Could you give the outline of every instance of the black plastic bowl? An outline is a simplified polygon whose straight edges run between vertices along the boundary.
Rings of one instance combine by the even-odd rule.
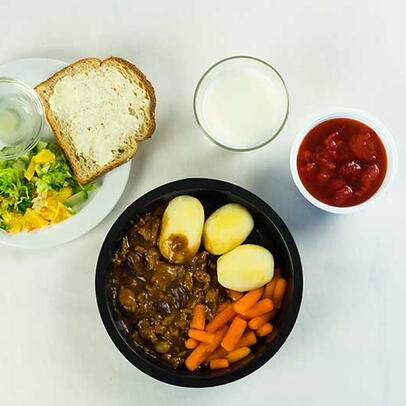
[[[98,306],[105,328],[116,346],[132,364],[145,373],[163,382],[186,387],[203,387],[216,386],[237,380],[251,373],[266,363],[281,347],[292,330],[300,308],[303,287],[302,270],[299,254],[295,242],[283,221],[265,202],[243,188],[222,181],[207,179],[186,179],[173,182],[154,189],[137,200],[126,209],[116,221],[107,235],[99,255],[96,274],[96,293]],[[274,255],[276,264],[280,266],[288,284],[283,304],[274,323],[274,331],[268,336],[259,340],[248,357],[224,370],[211,371],[206,369],[192,373],[184,369],[174,369],[157,359],[149,355],[126,338],[121,325],[115,320],[109,287],[112,255],[120,240],[137,217],[162,203],[182,194],[194,195],[203,203],[207,215],[225,203],[234,202],[244,205],[254,217],[255,227],[247,241],[259,244],[269,249]]]

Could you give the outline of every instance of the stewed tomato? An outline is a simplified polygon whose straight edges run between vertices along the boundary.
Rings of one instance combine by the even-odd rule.
[[[345,118],[338,118],[325,121],[314,127],[305,137],[300,146],[297,159],[297,166],[300,179],[307,190],[320,201],[333,206],[344,207],[357,205],[366,201],[378,190],[384,180],[387,168],[387,157],[384,145],[375,131],[365,124],[356,120]]]

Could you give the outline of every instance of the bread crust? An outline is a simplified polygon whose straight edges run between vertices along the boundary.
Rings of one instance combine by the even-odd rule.
[[[156,128],[155,117],[156,100],[154,88],[143,73],[133,64],[121,58],[112,56],[103,60],[96,58],[87,58],[81,59],[65,67],[54,74],[49,78],[35,87],[36,92],[38,93],[44,105],[46,117],[58,143],[64,152],[78,181],[82,184],[88,183],[105,173],[129,161],[135,154],[138,148],[136,143],[151,137]],[[117,64],[118,71],[121,68],[127,70],[137,78],[137,82],[145,91],[150,101],[149,112],[149,124],[141,138],[133,141],[133,145],[106,165],[103,166],[96,170],[92,170],[92,173],[83,174],[79,164],[79,158],[60,129],[57,121],[49,105],[49,98],[52,96],[54,87],[59,80],[66,76],[73,75],[80,72],[82,67],[89,67],[96,69],[100,68],[103,64]]]

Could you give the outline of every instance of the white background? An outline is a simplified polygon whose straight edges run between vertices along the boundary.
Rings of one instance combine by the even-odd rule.
[[[116,208],[97,228],[78,240],[51,250],[29,251],[0,246],[0,404],[5,405],[232,405],[347,405],[392,406],[405,405],[406,337],[405,315],[406,273],[404,260],[406,215],[404,180],[406,65],[406,7],[403,1],[354,0],[266,1],[230,0],[226,1],[164,0],[160,1],[44,0],[26,1],[0,0],[0,64],[18,58],[40,56],[72,61],[81,57],[118,55],[133,61],[145,72],[155,86],[158,103],[157,118],[158,126],[153,140],[144,143],[135,157],[128,187]],[[127,205],[150,189],[169,181],[191,176],[213,177],[237,183],[261,196],[284,218],[298,245],[303,260],[305,285],[303,303],[297,324],[284,346],[267,365],[243,380],[222,387],[196,390],[173,387],[153,380],[129,364],[113,345],[103,327],[97,311],[94,289],[95,265],[100,246],[110,226]],[[351,216],[328,215],[309,205],[295,188],[289,172],[289,149],[295,135],[313,116],[338,106],[362,109],[381,119],[392,132],[398,145],[400,165],[396,182],[384,198],[368,210]],[[222,150],[204,137],[195,123],[192,111],[192,96],[197,81],[206,68],[220,59],[237,53],[261,57],[279,69],[287,83],[291,99],[290,117],[278,140],[255,152],[235,153]]]

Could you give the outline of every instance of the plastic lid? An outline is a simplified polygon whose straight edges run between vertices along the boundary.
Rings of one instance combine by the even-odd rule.
[[[29,86],[15,79],[4,77],[0,77],[0,160],[4,160],[13,159],[23,155],[33,148],[37,143],[41,135],[44,124],[44,110],[40,99],[36,92]]]

